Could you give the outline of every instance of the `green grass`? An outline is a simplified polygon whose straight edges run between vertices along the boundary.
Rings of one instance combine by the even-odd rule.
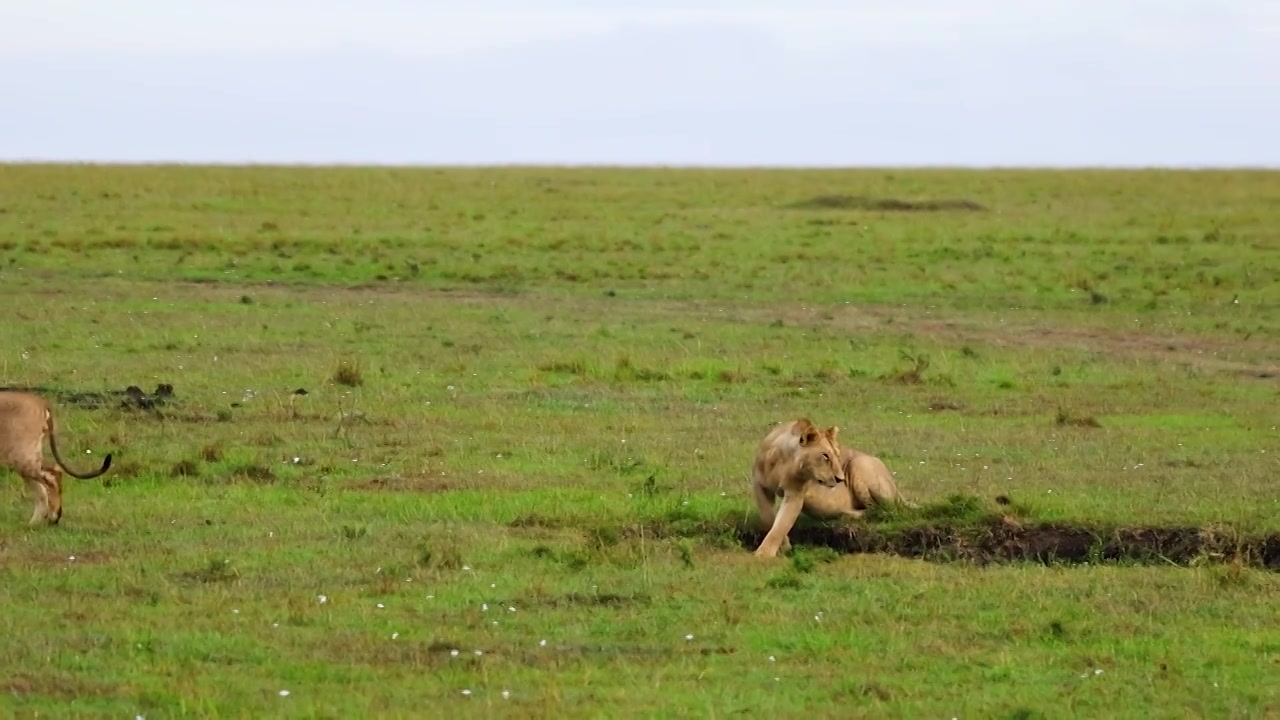
[[[923,511],[868,519],[882,534],[952,522],[978,530],[1004,494],[1022,521],[1114,528],[1178,526],[1252,537],[1279,533],[1280,172],[461,170],[0,166],[0,385],[44,387],[57,397],[63,451],[87,468],[105,451],[116,459],[104,482],[68,480],[61,526],[27,529],[30,503],[14,475],[0,523],[0,602],[6,608],[0,712],[15,716],[280,717],[717,717],[764,712],[787,717],[1256,717],[1280,714],[1276,573],[1214,556],[1108,564],[974,564],[836,552],[801,541],[791,558],[757,561],[739,538],[754,516],[746,482],[755,445],[773,423],[803,415],[842,428],[842,441],[881,456]],[[154,387],[172,383],[175,400],[154,410],[78,407],[66,394]]]

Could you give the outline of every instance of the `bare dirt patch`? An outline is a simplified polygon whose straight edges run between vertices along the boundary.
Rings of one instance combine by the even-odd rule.
[[[891,530],[871,524],[838,527],[796,526],[789,536],[794,545],[825,546],[845,554],[883,553],[938,562],[966,561],[981,565],[1020,562],[1036,562],[1046,564],[1087,564],[1120,563],[1188,566],[1216,563],[1238,563],[1280,572],[1280,533],[1259,537],[1244,537],[1225,529],[1189,527],[1106,527],[1083,524],[1023,522],[1007,515],[975,523],[929,523]],[[763,538],[763,531],[741,530],[737,538],[744,548],[755,549]]]
[[[582,663],[648,661],[663,665],[686,656],[730,655],[736,653],[736,649],[722,646],[625,644],[619,643],[565,643],[549,641],[532,648],[507,644],[490,645],[480,648],[448,638],[417,641],[405,639],[392,643],[367,644],[358,638],[341,638],[341,657],[334,660],[374,666],[433,668],[462,666],[474,670],[485,666],[517,664],[521,666],[547,669]],[[630,611],[624,606],[603,606],[622,611]]]
[[[18,674],[0,682],[0,693],[16,697],[37,696],[62,700],[80,700],[97,697],[106,698],[127,695],[133,692],[131,687],[82,680],[65,673],[53,673],[47,671],[36,674]]]
[[[72,405],[82,409],[91,410],[110,408],[133,410],[151,410],[176,404],[177,400],[173,386],[167,383],[160,383],[150,395],[137,386],[131,385],[122,390],[94,391],[84,391],[38,386],[33,387],[3,386],[0,390],[32,392],[62,404]]]
[[[866,519],[854,522],[821,522],[802,516],[788,535],[793,546],[827,548],[842,554],[888,554],[941,563],[964,562],[983,565],[1029,562],[1060,565],[1107,564],[1167,565],[1183,567],[1230,564],[1280,572],[1280,531],[1248,535],[1228,526],[1163,526],[1102,524],[1085,521],[1040,521],[1027,516],[1026,508],[1004,495],[995,497],[995,508],[973,496],[957,495],[915,508],[874,508]],[[766,534],[754,514],[736,511],[719,518],[701,517],[656,518],[640,524],[610,530],[621,537],[676,538],[697,539],[721,547],[757,548]]]
[[[645,606],[651,603],[651,597],[646,593],[621,594],[605,592],[595,592],[591,593],[574,593],[552,596],[536,596],[523,601],[528,605],[559,608],[589,606],[600,607],[624,607]]]
[[[1235,374],[1243,377],[1280,382],[1280,365],[1268,359],[1280,357],[1280,343],[1256,335],[1247,342],[1235,337],[1193,336],[1173,336],[1129,328],[1084,327],[1035,323],[1008,313],[997,325],[987,319],[959,316],[940,316],[936,313],[896,306],[868,305],[838,307],[737,308],[733,311],[739,319],[754,322],[781,322],[787,326],[833,327],[851,334],[897,332],[957,345],[984,344],[999,348],[1040,348],[1071,349],[1115,357],[1137,358],[1157,362],[1169,362],[1197,369]],[[1251,361],[1239,358],[1246,353],[1265,360]]]
[[[1012,348],[1063,348],[1177,364],[1280,383],[1280,365],[1271,359],[1280,357],[1280,343],[1257,335],[1246,341],[1234,336],[1184,336],[1161,334],[1137,328],[1084,327],[1047,324],[1006,312],[998,324],[987,317],[952,315],[894,305],[869,304],[813,307],[692,301],[647,300],[635,311],[650,316],[661,313],[678,320],[705,315],[754,322],[835,328],[852,333],[895,331],[956,344],[980,344]],[[306,287],[267,282],[227,284],[180,283],[170,286],[173,291],[207,299],[235,302],[249,289],[273,299],[331,299],[336,296],[374,296],[397,302],[416,303],[425,299],[481,305],[506,305],[517,301],[509,294],[468,289],[438,289],[391,284],[354,287]],[[616,306],[607,298],[540,296],[534,291],[526,291],[520,303],[533,298],[555,304],[571,304],[577,309],[592,313],[602,307],[616,313]],[[1241,357],[1247,354],[1263,360],[1253,362]]]
[[[404,477],[378,477],[349,483],[344,487],[349,490],[372,492],[410,492],[433,493],[476,489],[477,485],[474,481],[469,481],[446,477],[425,475]]]
[[[789,209],[824,210],[853,210],[897,212],[985,211],[985,207],[979,203],[966,199],[941,199],[909,200],[897,198],[881,198],[840,194],[830,194],[817,196],[787,205]]]
[[[98,565],[112,562],[114,558],[109,553],[95,551],[73,552],[59,552],[41,551],[29,553],[23,552],[29,547],[25,544],[14,546],[0,543],[0,564],[19,566],[55,566],[74,567],[80,565]]]
[[[114,558],[106,552],[90,551],[65,554],[41,554],[41,560],[49,564],[67,565],[71,566],[82,565],[97,565],[112,562]]]
[[[962,337],[970,341],[977,340],[999,347],[1070,348],[1096,352],[1111,356],[1118,355],[1172,361],[1195,368],[1228,372],[1259,379],[1280,379],[1280,365],[1233,360],[1218,356],[1238,353],[1241,345],[1239,339],[1196,337],[1171,337],[1129,330],[1012,324],[994,328],[959,322],[915,321],[912,328],[925,335]],[[1275,356],[1280,355],[1280,347],[1272,347],[1266,354]]]

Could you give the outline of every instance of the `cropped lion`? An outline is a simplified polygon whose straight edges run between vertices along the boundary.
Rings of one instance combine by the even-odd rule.
[[[69,468],[59,454],[56,437],[55,424],[50,404],[44,399],[31,393],[15,391],[0,391],[0,467],[10,467],[24,478],[34,495],[35,508],[28,524],[35,525],[43,520],[52,525],[58,523],[62,515],[61,480],[62,471],[76,478],[91,479],[104,474],[110,466],[112,455],[106,455],[99,470],[85,474],[78,473]],[[55,463],[46,464],[44,460],[43,443],[47,435]]]
[[[843,482],[828,484],[811,482],[804,485],[798,512],[817,519],[860,518],[874,504],[901,503],[909,507],[917,507],[902,495],[886,465],[877,457],[856,449],[840,447],[835,439],[839,428],[832,428],[827,432],[840,457],[840,468]],[[753,494],[758,506],[763,525],[777,529],[784,516],[775,517],[774,503],[776,494],[783,494],[783,513],[787,507],[787,495],[784,488],[761,481],[758,473],[753,484]],[[786,536],[796,520],[794,516],[785,522],[786,528],[769,550],[765,549],[773,530],[755,554],[771,557],[790,548],[789,540]]]
[[[840,451],[837,442],[838,428],[833,426],[822,432],[806,418],[776,425],[759,444],[753,467],[752,488],[763,521],[770,529],[754,554],[759,557],[775,557],[785,542],[789,548],[787,536],[800,513],[810,488],[833,489],[845,480],[845,472],[840,461]],[[781,507],[775,515],[774,502],[779,494],[784,498]]]
[[[917,506],[904,498],[886,465],[877,457],[853,448],[842,447],[840,451],[842,468],[847,479],[843,485],[832,488],[811,488],[805,499],[804,510],[805,514],[821,519],[830,519],[838,517],[859,518],[874,504],[900,503],[909,507]]]

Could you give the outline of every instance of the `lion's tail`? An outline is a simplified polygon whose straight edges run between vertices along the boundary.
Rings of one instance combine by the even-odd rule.
[[[85,474],[81,474],[70,468],[60,455],[57,447],[55,424],[51,410],[46,410],[46,432],[49,438],[50,448],[57,463],[68,475],[80,479],[91,479],[102,475],[109,469],[112,459],[112,455],[108,453],[104,458],[101,468],[95,471]]]

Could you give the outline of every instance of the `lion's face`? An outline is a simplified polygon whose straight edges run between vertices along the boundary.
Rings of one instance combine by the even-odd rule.
[[[800,437],[800,446],[802,455],[801,470],[808,478],[826,487],[833,487],[846,479],[841,461],[839,445],[837,441],[838,428],[833,426],[823,432],[811,427],[803,430]]]

